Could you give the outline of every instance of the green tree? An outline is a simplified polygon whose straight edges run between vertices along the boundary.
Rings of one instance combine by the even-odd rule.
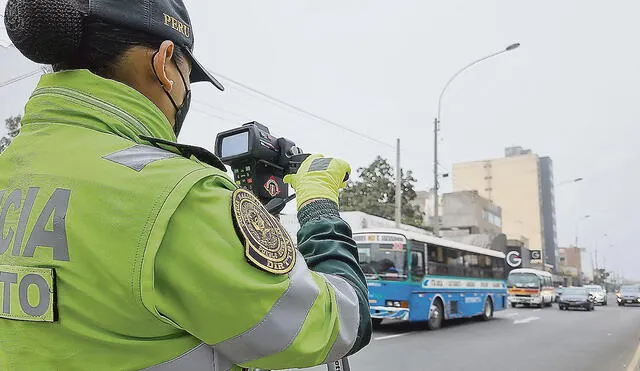
[[[18,135],[20,130],[21,116],[11,117],[5,120],[5,124],[7,131],[7,136],[0,138],[0,153],[4,151],[15,137]]]
[[[609,277],[611,273],[605,270],[607,269],[601,268],[594,270],[594,283],[600,285],[604,285],[606,281]]]
[[[378,156],[369,166],[358,169],[358,179],[350,181],[341,194],[340,199],[341,211],[359,211],[389,219],[394,219],[395,197],[395,181],[394,170],[387,160]],[[418,206],[412,205],[411,201],[415,200],[417,196],[414,187],[417,180],[413,177],[412,172],[403,170],[401,186],[401,211],[403,223],[415,226],[422,227],[423,221],[423,215]]]

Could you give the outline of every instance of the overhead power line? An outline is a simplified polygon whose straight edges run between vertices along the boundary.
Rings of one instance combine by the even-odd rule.
[[[236,123],[226,118],[198,108],[199,107],[192,107],[192,109],[196,112],[198,112],[206,116],[218,119],[219,120],[235,125]]]
[[[216,105],[213,105],[205,101],[197,99],[193,99],[193,102],[200,104],[207,107],[230,115],[235,116],[242,120],[248,122],[252,120],[248,118],[249,117],[244,114],[239,113],[232,110],[227,109],[220,107]]]
[[[286,102],[235,80],[220,74],[216,73],[216,75],[234,84],[254,93],[293,110],[335,127],[336,127],[371,141],[391,148],[395,148],[394,145],[357,131],[334,121],[315,114],[297,106]]]
[[[43,72],[41,68],[38,68],[38,69],[25,74],[10,79],[0,83],[0,88],[10,85],[23,80],[39,74],[42,74]]]

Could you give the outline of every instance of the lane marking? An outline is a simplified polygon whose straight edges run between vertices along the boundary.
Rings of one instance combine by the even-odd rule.
[[[506,312],[505,317],[514,317],[519,315],[519,313],[515,312],[517,313],[507,313]]]
[[[639,345],[627,369],[627,371],[636,371],[639,369],[640,363],[640,345]]]
[[[385,340],[399,337],[404,336],[410,334],[408,333],[400,333],[402,334],[397,334],[385,336],[381,336],[373,339],[377,341],[380,340]]]
[[[540,317],[527,317],[527,318],[520,320],[513,321],[513,323],[514,325],[523,324],[529,323],[540,319]]]
[[[541,309],[534,309],[533,312],[537,312],[541,311]]]

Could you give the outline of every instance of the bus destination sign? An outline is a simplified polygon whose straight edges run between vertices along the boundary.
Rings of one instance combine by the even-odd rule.
[[[375,243],[373,242],[382,243],[392,243],[397,242],[402,244],[406,244],[406,239],[404,236],[396,234],[368,234],[362,233],[360,234],[354,234],[353,237],[354,241],[358,242],[369,243]]]

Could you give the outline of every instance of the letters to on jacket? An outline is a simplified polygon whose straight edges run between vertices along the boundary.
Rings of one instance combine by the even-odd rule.
[[[15,257],[33,258],[37,251],[38,257],[46,259],[50,256],[51,261],[70,261],[66,229],[66,216],[71,194],[71,190],[58,188],[49,195],[40,194],[41,188],[32,187],[27,190],[18,189],[10,190],[0,190],[0,256],[9,254]],[[49,268],[13,265],[0,265],[0,318],[29,321],[52,322],[56,320],[55,305],[55,269]],[[3,259],[4,263],[14,259]]]

